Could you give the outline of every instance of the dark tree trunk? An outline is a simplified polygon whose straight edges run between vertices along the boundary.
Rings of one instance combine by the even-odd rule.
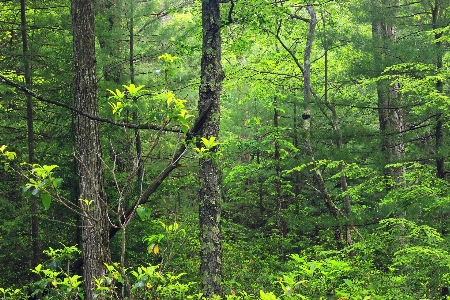
[[[436,116],[435,137],[436,159],[436,163],[437,177],[442,179],[446,179],[445,159],[445,155],[441,152],[444,144],[444,121],[442,117],[442,113],[440,112]],[[436,31],[434,36],[435,40],[436,62],[436,67],[438,71],[441,71],[443,67],[443,58],[444,52],[442,48],[442,41],[441,43],[442,32]],[[431,6],[432,22],[432,26],[434,31],[441,27],[439,23],[439,16],[440,10],[446,9],[443,5],[437,1]],[[440,79],[436,83],[436,89],[439,93],[443,93],[444,88],[444,84]]]
[[[32,74],[29,61],[29,54],[27,32],[26,9],[25,0],[20,0],[21,8],[21,27],[24,74],[26,87],[31,90],[32,86]],[[33,268],[38,265],[40,258],[39,231],[39,222],[37,214],[37,208],[36,201],[33,197],[30,207],[31,219],[31,236],[32,252],[33,254],[31,262],[31,267]],[[35,156],[34,127],[33,104],[32,96],[27,93],[27,124],[28,146],[28,161],[31,165],[35,163]]]
[[[220,171],[217,159],[213,156],[218,149],[212,149],[209,156],[200,159],[199,182],[199,215],[201,251],[200,256],[201,261],[200,270],[202,278],[202,289],[204,297],[209,298],[215,295],[222,296],[222,241],[220,221],[221,215],[221,204]],[[221,64],[220,8],[218,0],[202,1],[202,17],[203,39],[201,67],[201,82],[199,90],[199,102],[198,107],[200,115],[211,104],[211,109],[207,115],[206,120],[200,131],[200,136],[207,138],[214,137],[219,138],[220,112],[220,94],[222,83],[224,77]]]
[[[274,143],[274,151],[275,169],[276,177],[275,181],[276,213],[276,218],[277,228],[281,237],[284,237],[285,233],[284,224],[282,216],[283,203],[282,192],[281,169],[281,156],[280,152],[279,131],[279,111],[277,108],[277,100],[275,97],[274,102],[274,118],[273,125],[276,131],[276,135]],[[284,255],[284,250],[281,244],[279,249],[281,257],[285,256]]]
[[[105,273],[104,263],[110,261],[108,240],[109,225],[107,215],[107,207],[104,186],[103,170],[102,166],[99,127],[99,123],[79,114],[76,117],[76,144],[75,155],[78,162],[79,190],[79,197],[82,208],[82,244],[84,268],[83,273],[84,277],[85,299],[89,300],[94,299],[94,278],[101,278]],[[98,105],[96,79],[95,43],[94,26],[94,8],[93,1],[87,0],[72,0],[73,39],[74,45],[74,104],[76,108],[92,116],[98,116]]]

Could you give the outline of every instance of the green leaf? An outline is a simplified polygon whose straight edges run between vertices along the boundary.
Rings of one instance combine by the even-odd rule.
[[[128,92],[129,92],[130,96],[134,97],[138,95],[139,91],[143,88],[144,88],[144,85],[141,85],[137,87],[133,84],[129,84],[131,85],[123,85]],[[142,92],[144,92],[143,90]]]
[[[151,210],[143,206],[139,205],[136,211],[140,219],[143,221],[149,220],[151,216]]]
[[[39,194],[40,190],[39,188],[35,188],[32,192],[33,197],[34,196],[37,196]]]
[[[47,193],[41,193],[41,196],[40,194],[42,201],[43,205],[46,211],[50,206],[51,202],[51,196]]]
[[[56,188],[60,187],[62,183],[63,179],[61,178],[56,178],[56,179],[52,181],[53,186]]]
[[[353,286],[353,282],[352,281],[348,279],[344,279],[344,282],[351,288]]]

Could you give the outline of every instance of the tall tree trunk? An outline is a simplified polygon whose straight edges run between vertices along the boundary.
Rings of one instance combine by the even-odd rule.
[[[377,81],[378,108],[378,112],[381,135],[381,148],[384,158],[384,164],[389,164],[401,161],[404,151],[404,144],[402,134],[404,130],[404,125],[403,112],[401,108],[401,98],[400,87],[398,83],[392,83],[388,80],[384,80]],[[375,52],[374,53],[374,60],[376,76],[381,76],[385,68],[394,64],[393,59],[394,55],[391,51],[391,47],[396,38],[396,29],[395,20],[397,12],[398,1],[382,0],[380,4],[378,0],[373,0],[373,9],[372,34]],[[404,167],[389,168],[390,174],[396,182],[400,182],[405,172]]]
[[[444,121],[442,117],[442,112],[439,112],[436,117],[435,136],[436,163],[437,177],[442,179],[446,179],[445,159],[445,155],[441,152],[444,144]],[[431,5],[432,25],[433,30],[435,30],[434,39],[435,37],[436,65],[437,71],[441,71],[443,67],[443,57],[444,53],[442,47],[442,42],[439,40],[442,36],[442,32],[435,31],[440,28],[439,19],[439,14],[443,4],[436,0],[435,3]],[[440,79],[436,83],[436,90],[440,93],[442,93],[444,88],[444,84]]]
[[[311,110],[310,106],[312,89],[311,82],[311,62],[310,60],[317,21],[316,13],[312,4],[308,4],[307,9],[310,16],[309,25],[309,30],[307,36],[306,45],[304,55],[303,64],[304,104],[304,109],[302,115],[303,122],[304,144],[306,154],[310,157],[314,165],[316,164],[310,138],[311,130]],[[317,167],[314,172],[314,176],[319,185],[320,192],[324,198],[326,206],[335,219],[338,220],[338,213],[339,211],[336,205],[334,204],[326,186],[320,170]]]
[[[104,189],[104,182],[101,155],[99,123],[77,113],[76,120],[76,146],[75,153],[78,163],[79,189],[80,194],[79,198],[82,209],[82,245],[83,255],[85,299],[89,300],[94,299],[94,278],[101,278],[105,273],[104,263],[110,261],[108,232],[109,232],[106,197]],[[94,8],[93,1],[87,0],[72,0],[72,12],[74,59],[74,80],[73,84],[74,94],[74,106],[89,115],[98,117],[98,106],[96,76],[94,21]]]
[[[202,280],[202,290],[205,297],[209,298],[215,295],[222,296],[222,239],[220,222],[221,214],[221,201],[220,172],[217,160],[214,156],[218,148],[210,151],[210,156],[200,159],[199,182],[199,215],[201,251],[200,256],[201,262],[200,269]],[[202,19],[203,39],[201,69],[201,82],[199,90],[199,102],[198,107],[200,115],[211,103],[211,108],[200,131],[200,136],[207,138],[214,137],[218,139],[220,127],[220,93],[224,76],[221,63],[220,9],[218,0],[202,1]]]
[[[21,8],[21,24],[22,46],[23,55],[24,73],[26,87],[31,90],[32,88],[32,74],[29,61],[29,54],[27,32],[26,9],[25,0],[20,0]],[[38,265],[40,258],[39,231],[39,222],[37,214],[37,205],[33,197],[30,207],[31,219],[31,233],[32,253],[31,267],[33,268]],[[31,95],[27,94],[27,118],[28,152],[28,161],[31,165],[35,163],[35,156],[34,127],[33,104],[33,100]]]

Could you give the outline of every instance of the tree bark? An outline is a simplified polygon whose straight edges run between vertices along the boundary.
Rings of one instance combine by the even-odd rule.
[[[105,275],[105,263],[110,261],[108,232],[109,228],[106,199],[104,188],[103,168],[101,158],[99,123],[82,115],[76,114],[76,145],[75,154],[78,164],[79,190],[79,197],[82,210],[82,244],[84,268],[83,273],[84,277],[85,299],[89,300],[94,299],[94,279]],[[74,80],[73,84],[74,94],[74,105],[77,109],[94,116],[98,116],[98,106],[96,76],[94,21],[94,8],[93,1],[87,0],[72,0],[73,41],[74,55]]]
[[[25,82],[28,89],[32,89],[32,73],[30,65],[27,32],[26,9],[25,0],[20,0],[21,8],[21,24],[22,46]],[[33,268],[37,266],[40,260],[39,230],[39,222],[37,214],[37,210],[36,199],[33,198],[30,206],[31,220],[31,236],[32,252],[33,254],[31,262],[31,267]],[[28,164],[35,164],[35,151],[34,128],[33,100],[31,95],[27,94],[27,126],[28,148]]]
[[[221,216],[221,202],[220,171],[217,158],[215,155],[218,149],[215,147],[209,151],[208,156],[199,159],[200,168],[199,173],[199,209],[200,243],[201,247],[200,256],[201,261],[200,270],[202,281],[202,289],[204,297],[209,298],[215,295],[222,296],[223,292],[221,284],[222,276],[222,240],[220,220]],[[201,83],[199,89],[199,100],[198,107],[200,115],[207,107],[210,102],[211,108],[200,131],[200,136],[207,138],[214,137],[219,138],[220,124],[220,93],[224,76],[221,63],[220,9],[218,0],[202,1],[202,20],[203,38],[201,68]]]
[[[445,155],[441,152],[444,145],[444,121],[442,116],[442,112],[439,112],[436,117],[435,136],[436,165],[437,177],[442,179],[446,179],[447,173],[445,167]],[[442,36],[442,32],[435,31],[444,25],[439,24],[439,15],[441,10],[445,9],[445,6],[437,0],[435,3],[431,5],[432,27],[435,32],[434,36],[435,40],[436,62],[436,67],[439,72],[443,69],[443,58],[444,52],[442,48],[442,42],[439,40]],[[436,81],[436,89],[439,93],[443,93],[444,89],[444,82],[440,80]]]
[[[381,148],[384,158],[384,165],[401,161],[405,148],[401,132],[404,132],[404,121],[403,112],[401,109],[401,96],[399,83],[393,83],[388,80],[377,80],[378,112],[381,135]],[[393,58],[394,56],[390,51],[391,45],[395,42],[396,36],[396,29],[395,20],[397,12],[398,0],[393,1],[384,0],[380,2],[374,0],[372,10],[373,17],[372,26],[372,36],[375,50],[374,55],[374,61],[376,76],[381,76],[385,68],[394,64]],[[400,182],[405,172],[404,167],[389,168],[390,174],[396,182]]]

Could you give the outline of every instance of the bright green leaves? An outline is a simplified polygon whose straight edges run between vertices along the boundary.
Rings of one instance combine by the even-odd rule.
[[[159,59],[163,61],[163,62],[167,64],[172,63],[177,59],[179,58],[176,56],[172,56],[171,54],[165,53],[161,55],[157,58]]]
[[[133,118],[133,113],[138,114],[140,118],[146,119],[150,122],[155,122],[162,126],[166,125],[170,122],[175,122],[185,134],[190,128],[188,121],[193,115],[189,114],[185,106],[186,100],[178,99],[172,91],[163,92],[150,95],[146,95],[147,91],[143,89],[143,85],[137,86],[131,84],[129,85],[124,85],[125,92],[116,89],[116,91],[108,90],[112,95],[110,98],[118,101],[114,102],[108,102],[112,109],[113,114],[127,121],[131,121]],[[169,61],[175,59],[172,56],[168,57],[164,56],[164,59],[169,60]]]
[[[260,299],[263,300],[275,300],[278,298],[272,293],[274,292],[270,292],[266,293],[262,290],[260,290]]]
[[[117,114],[120,115],[121,111],[126,108],[126,106],[123,102],[119,101],[115,103],[113,102],[109,102],[109,103],[112,108],[112,110],[113,114]]]
[[[6,145],[2,145],[0,148],[0,152],[4,158],[8,159],[6,160],[11,160],[15,159],[16,155],[17,156],[15,152],[6,151],[7,146]]]
[[[46,165],[32,164],[31,167],[29,180],[23,189],[23,191],[27,197],[33,196],[40,197],[43,205],[46,210],[50,207],[51,201],[50,189],[57,189],[61,186],[62,182],[62,178],[58,178],[53,175],[54,169],[58,167],[57,165]]]
[[[6,172],[9,168],[9,161],[11,161],[15,159],[17,155],[16,154],[15,152],[6,151],[7,146],[6,145],[2,145],[0,148],[0,162],[4,162],[4,169]]]
[[[114,114],[120,116],[123,111],[134,113],[132,112],[138,112],[140,109],[137,101],[139,97],[143,95],[147,91],[143,89],[144,85],[136,87],[133,83],[129,85],[123,85],[127,92],[123,92],[118,89],[114,91],[107,89],[112,95],[110,98],[118,101],[114,102],[109,102],[109,104],[112,108]],[[131,120],[131,116],[128,115],[126,119]]]
[[[23,299],[23,297],[25,297],[24,293],[19,289],[9,288],[3,289],[5,288],[0,288],[0,292],[2,296],[2,299]]]
[[[60,297],[64,294],[63,299],[77,299],[82,295],[82,291],[81,287],[82,283],[82,277],[76,274],[71,275],[70,270],[64,270],[63,266],[69,266],[71,261],[77,258],[81,252],[76,246],[71,246],[69,247],[62,244],[63,248],[61,249],[54,249],[50,247],[48,250],[44,250],[43,252],[50,257],[51,261],[47,268],[40,264],[33,269],[31,271],[40,277],[40,280],[31,285],[32,291],[32,296],[35,296],[44,292],[48,293],[49,295],[56,294]]]
[[[142,90],[144,87],[144,85],[141,85],[137,87],[133,84],[128,85],[130,86],[124,85],[122,86],[125,87],[131,97],[136,97],[145,92],[146,92],[146,90]]]
[[[215,149],[222,143],[220,143],[216,141],[216,137],[213,136],[208,139],[204,137],[201,138],[201,143],[202,141],[203,146],[199,148],[197,147],[193,149],[197,152],[198,158],[206,159],[210,159],[214,161],[215,162],[217,162],[221,153]],[[212,151],[215,150],[217,151]]]
[[[203,142],[204,147],[199,148],[195,148],[195,152],[196,151],[201,154],[209,151],[214,147],[218,146],[220,143],[216,141],[216,137],[213,136],[208,139],[204,137],[201,138],[202,144]]]
[[[186,100],[178,99],[172,91],[168,91],[166,92],[157,94],[153,98],[155,107],[161,107],[161,110],[152,112],[149,117],[149,121],[155,121],[161,124],[166,124],[170,122],[170,121],[174,121],[177,125],[181,126],[181,130],[186,134],[189,128],[188,119],[193,117],[185,108],[185,104]]]
[[[117,99],[123,99],[125,96],[125,94],[123,93],[118,89],[117,88],[115,92],[109,89],[106,89],[114,96],[111,96],[112,98]]]
[[[123,85],[123,86],[127,91],[129,96],[134,97],[140,96],[142,93],[146,92],[146,90],[142,90],[144,87],[144,85],[141,85],[137,87],[136,86],[135,84],[131,84],[129,85]],[[113,98],[117,100],[120,100],[126,97],[127,95],[127,93],[125,93],[117,89],[114,91],[107,89],[112,95],[111,98]]]
[[[62,185],[62,178],[58,178],[54,176],[54,170],[59,166],[55,165],[45,165],[22,163],[20,164],[29,168],[30,168],[26,173],[18,172],[29,180],[28,181],[23,189],[23,193],[28,197],[34,196],[36,197],[40,197],[43,205],[46,210],[50,207],[52,197],[49,190],[56,190]],[[4,168],[6,172],[9,168],[9,161],[16,159],[16,153],[14,152],[6,151],[7,146],[3,145],[0,148],[0,162],[4,161]]]

